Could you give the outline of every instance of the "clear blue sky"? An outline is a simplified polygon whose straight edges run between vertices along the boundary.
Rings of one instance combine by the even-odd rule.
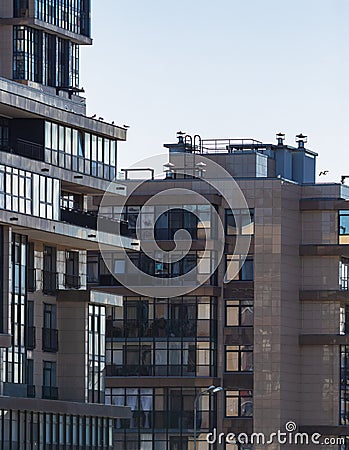
[[[276,131],[286,132],[286,142],[293,146],[295,135],[301,132],[308,135],[308,147],[319,153],[318,171],[328,169],[331,173],[321,181],[338,181],[341,174],[349,174],[349,54],[349,0],[196,0],[161,1],[157,0],[102,1],[92,0],[92,21],[93,47],[84,48],[81,53],[81,85],[85,87],[88,99],[88,111],[120,125],[129,124],[128,142],[119,145],[119,168],[126,167],[142,158],[162,152],[162,144],[175,141],[175,134],[180,129],[190,134],[199,134],[204,138],[250,137],[273,143]]]

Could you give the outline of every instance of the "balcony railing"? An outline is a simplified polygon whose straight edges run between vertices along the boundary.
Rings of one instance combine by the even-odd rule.
[[[30,268],[28,268],[27,271],[27,288],[28,292],[34,292],[37,290],[36,277],[36,269]]]
[[[349,277],[340,277],[339,279],[340,289],[343,290],[349,290]]]
[[[17,139],[17,145],[13,153],[15,153],[22,156],[41,161],[43,161],[43,146],[39,144],[29,141],[21,139]]]
[[[33,326],[27,326],[26,331],[26,347],[28,350],[32,350],[35,349],[36,345],[36,328]]]
[[[42,273],[43,285],[43,293],[49,295],[56,295],[57,291],[58,283],[58,276],[57,272],[48,271],[44,270]]]
[[[49,328],[43,328],[42,331],[42,350],[47,352],[51,352],[54,353],[58,351],[58,331],[57,329]]]
[[[136,365],[106,365],[106,376],[111,377],[145,376],[150,376],[163,377],[172,376],[177,377],[181,376],[190,377],[196,377],[195,366],[190,364],[186,365],[179,364],[175,365],[161,365],[140,364]],[[204,366],[200,366],[201,368],[205,368]]]
[[[152,338],[171,337],[195,338],[197,335],[210,337],[210,320],[180,319],[170,319],[161,318],[147,321],[129,320],[125,320],[113,321],[107,318],[106,331],[106,336],[110,338],[145,337],[144,338],[150,337]]]
[[[34,385],[27,385],[27,397],[30,398],[35,398],[36,394],[36,390]]]
[[[64,284],[65,288],[70,289],[80,289],[81,287],[81,278],[79,275],[65,274],[64,275]]]
[[[132,237],[132,236],[128,229],[128,225],[126,221],[121,221],[113,220],[109,218],[101,216],[98,216],[98,214],[93,212],[87,212],[79,210],[79,209],[61,208],[61,220],[68,223],[82,227],[89,228],[95,230],[99,229],[101,231],[113,234],[119,234],[128,237]]]
[[[179,279],[178,277],[170,277],[166,274],[158,274],[150,273],[151,276],[158,278],[158,284],[165,287],[170,285],[185,286],[191,286],[193,290],[201,286],[202,284],[199,279],[194,280],[190,280],[190,285],[188,281]],[[98,282],[96,279],[93,281],[98,283],[101,286],[119,286],[123,284],[112,275],[110,274],[100,274]],[[131,286],[144,286],[144,277],[139,275],[127,274],[122,274],[122,277],[127,277],[128,284]],[[204,285],[211,286],[218,286],[218,278],[215,272]],[[140,271],[144,271],[141,266]]]
[[[143,411],[139,410],[133,412],[131,419],[125,419],[117,420],[116,423],[117,428],[124,429],[129,429],[138,428],[146,430],[149,429],[162,429],[185,430],[192,430],[194,422],[194,415],[193,411]],[[197,427],[199,431],[204,423],[209,423],[209,411],[198,411],[197,418]]]
[[[46,386],[42,386],[42,397],[43,399],[47,399],[58,400],[58,388],[56,387]]]
[[[100,286],[120,286],[122,285],[113,275],[109,274],[100,274],[99,277],[100,278],[96,281],[98,282]]]

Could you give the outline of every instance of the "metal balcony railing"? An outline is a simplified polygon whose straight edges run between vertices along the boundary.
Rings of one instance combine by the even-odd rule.
[[[157,429],[187,430],[188,431],[193,429],[194,419],[194,415],[193,411],[150,411],[134,410],[131,419],[121,419],[119,423],[121,429],[129,429],[138,428],[147,430],[148,428]],[[209,413],[208,411],[198,411],[197,420],[197,429],[201,429],[202,422],[208,423]]]
[[[65,274],[64,275],[64,284],[65,288],[70,289],[80,289],[81,287],[81,278],[79,275]]]
[[[111,321],[107,318],[106,333],[106,337],[111,338],[136,337],[147,337],[156,338],[167,337],[194,338],[197,334],[198,328],[200,331],[200,335],[210,336],[210,324],[209,320],[181,319],[171,319],[160,318],[146,321],[134,320],[130,319],[117,321]]]
[[[28,350],[32,350],[35,349],[36,345],[36,328],[33,326],[27,326],[26,329],[26,347]]]
[[[41,161],[43,161],[43,146],[39,144],[29,141],[21,139],[17,139],[17,144],[13,152],[22,156]]]
[[[34,385],[27,385],[27,397],[30,398],[35,398],[36,394],[36,389]]]
[[[56,272],[49,271],[45,270],[44,269],[42,273],[43,285],[43,293],[49,295],[56,295],[58,286],[58,273]]]
[[[349,277],[340,277],[339,280],[340,289],[343,290],[349,290]]]
[[[183,377],[181,376],[190,377],[196,377],[195,365],[189,365],[175,364],[171,365],[167,364],[166,365],[140,364],[135,364],[133,365],[106,365],[106,376],[111,377],[143,376],[148,376],[165,377],[170,376]],[[204,366],[200,366],[201,368],[205,368]]]
[[[58,388],[56,387],[46,386],[42,386],[42,397],[43,399],[47,399],[58,400]]]
[[[99,216],[94,212],[88,212],[77,209],[65,208],[61,208],[61,220],[68,223],[82,227],[89,228],[95,230],[99,229],[101,231],[113,234],[119,234],[128,237],[132,237],[132,233],[128,229],[128,225],[126,221],[120,221],[111,219],[107,217]]]
[[[49,328],[42,328],[42,350],[48,352],[54,353],[58,351],[58,331],[57,329]]]
[[[36,269],[32,268],[28,268],[27,271],[27,288],[28,292],[34,292],[37,290],[36,275]]]

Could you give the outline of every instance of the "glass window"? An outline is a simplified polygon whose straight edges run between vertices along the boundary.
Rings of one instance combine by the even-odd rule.
[[[70,127],[66,127],[65,130],[66,134],[65,139],[65,151],[67,154],[71,154],[72,150],[72,131]]]
[[[349,288],[349,259],[347,258],[342,258],[339,264],[339,281],[340,289],[343,290],[348,290]]]
[[[225,346],[226,367],[225,367],[227,372],[234,371],[245,371],[249,372],[253,371],[253,346]]]
[[[339,213],[339,243],[342,244],[349,244],[349,210],[340,210]]]
[[[110,163],[110,143],[109,139],[104,139],[104,160],[105,164],[109,165]]]
[[[49,149],[53,148],[52,147],[51,138],[51,123],[46,121],[45,124],[45,147]]]
[[[254,277],[254,265],[252,257],[247,257],[243,262],[243,257],[238,255],[233,255],[227,254],[229,255],[225,255],[226,263],[226,267],[225,282],[236,281],[253,281]]]
[[[242,391],[232,391],[228,390],[230,391],[225,391],[225,413],[226,417],[253,417],[253,398],[251,390]]]
[[[44,361],[43,364],[43,385],[47,387],[56,387],[56,363],[54,362]]]
[[[59,150],[62,152],[66,151],[65,150],[65,128],[63,126],[59,126]]]
[[[91,135],[89,133],[85,133],[85,157],[86,159],[90,159],[90,153],[91,139]]]
[[[253,326],[253,300],[226,300],[225,305],[226,303],[226,320],[225,322],[226,326]]]
[[[82,134],[79,130],[78,135],[78,156],[80,157],[84,157],[84,153],[83,138]]]
[[[225,227],[227,236],[232,235],[254,235],[254,210],[250,209],[250,210],[241,209],[235,210],[225,209]]]
[[[54,150],[58,150],[58,125],[53,123],[52,124],[52,149]]]

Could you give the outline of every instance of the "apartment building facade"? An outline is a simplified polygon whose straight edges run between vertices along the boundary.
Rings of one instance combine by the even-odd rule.
[[[104,192],[116,175],[117,144],[126,140],[126,129],[86,117],[86,101],[79,93],[79,45],[91,45],[90,28],[90,1],[6,0],[0,4],[0,264],[0,348],[0,449],[63,449],[112,449],[113,420],[130,416],[129,408],[105,406],[104,386],[106,305],[121,306],[123,298],[87,289],[87,252],[98,249],[97,236],[97,217],[86,210],[87,198]],[[132,249],[135,241],[113,223],[100,239],[114,246]]]
[[[1,347],[0,448],[116,448],[122,450],[192,450],[194,446],[194,397],[211,385],[224,387],[223,393],[202,396],[197,417],[198,449],[207,450],[206,434],[217,428],[218,433],[275,433],[292,420],[300,431],[338,438],[348,434],[348,340],[347,336],[348,292],[348,188],[344,185],[315,183],[315,154],[304,148],[304,136],[298,136],[298,148],[285,145],[281,134],[276,145],[250,140],[193,140],[181,137],[178,144],[167,145],[172,163],[163,179],[149,180],[131,196],[121,210],[123,223],[115,222],[114,211],[103,211],[103,218],[96,216],[102,200],[117,172],[116,161],[118,143],[126,139],[126,129],[87,117],[85,101],[79,94],[79,45],[91,45],[89,1],[6,0],[0,4],[0,149]],[[180,186],[202,194],[219,215],[224,227],[224,255],[217,268],[212,264],[217,258],[214,247],[205,252],[205,229],[215,231],[214,220],[207,202],[198,202],[195,196],[179,198],[156,222],[155,237],[161,248],[171,250],[176,231],[185,228],[193,239],[189,253],[176,264],[152,260],[143,252],[139,252],[136,231],[138,217],[143,244],[149,239],[147,222],[159,214],[155,207],[142,209],[148,199],[160,192]],[[131,262],[156,279],[173,279],[189,272],[201,259],[207,280],[182,295],[165,297],[138,294],[137,280],[130,280],[135,289],[121,285],[117,278],[129,272],[128,261],[111,253],[109,262],[101,255],[99,242],[127,249]],[[230,208],[225,199],[204,181],[206,176],[180,175],[175,155],[185,155],[185,169],[191,172],[203,155],[223,167],[235,178],[247,201],[247,209]],[[211,449],[241,450],[266,446],[215,443]],[[237,236],[250,242],[247,255],[236,253]],[[132,181],[120,181],[114,190],[122,196],[131,190]],[[348,444],[328,443],[325,448],[345,450]],[[272,450],[282,447],[276,442],[267,446]],[[106,231],[98,233],[98,222]]]
[[[103,211],[127,220],[130,235],[139,236],[144,250],[150,238],[149,224],[155,224],[155,239],[162,250],[172,250],[176,231],[186,229],[192,240],[189,252],[181,261],[171,264],[149,256],[146,251],[130,252],[126,261],[116,254],[87,253],[88,283],[95,290],[123,296],[123,308],[107,307],[106,348],[106,400],[108,404],[130,406],[133,417],[113,423],[115,448],[126,450],[190,450],[194,448],[194,398],[210,385],[223,386],[223,393],[202,396],[197,417],[197,448],[204,450],[213,448],[231,450],[258,448],[278,449],[295,447],[275,440],[267,445],[227,443],[209,445],[206,435],[216,429],[218,433],[264,433],[267,442],[271,433],[285,432],[296,423],[296,432],[321,434],[326,449],[343,449],[349,447],[345,437],[348,433],[347,361],[348,357],[347,317],[348,309],[348,187],[343,184],[315,183],[316,153],[305,148],[306,136],[298,135],[296,146],[285,145],[283,135],[278,135],[277,144],[267,144],[253,140],[195,140],[179,136],[178,144],[167,145],[170,163],[165,165],[166,176],[147,180],[130,195],[125,205]],[[203,257],[208,259],[203,265],[208,275],[206,282],[193,287],[186,294],[168,297],[144,294],[137,281],[129,279],[128,287],[123,286],[121,274],[130,274],[132,264],[156,279],[174,279],[190,271]],[[202,156],[216,162],[235,178],[246,199],[247,209],[231,209],[224,197],[205,181],[205,172],[200,177],[192,175],[202,162]],[[214,220],[207,203],[184,195],[172,200],[164,213],[164,203],[150,207],[149,199],[175,188],[184,188],[201,195],[213,206],[224,226],[224,254],[216,270],[211,266],[216,257],[214,247],[205,253],[205,230],[214,233]],[[238,239],[248,239],[249,247],[247,255],[239,255],[236,245]],[[312,442],[298,441],[298,448],[317,448]],[[132,192],[132,179],[121,182]],[[189,172],[183,176],[183,165]],[[103,200],[98,206],[104,209]]]

